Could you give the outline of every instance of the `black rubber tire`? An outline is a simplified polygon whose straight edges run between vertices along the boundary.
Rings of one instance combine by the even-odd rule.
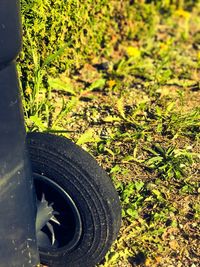
[[[104,257],[113,242],[116,238],[121,224],[121,210],[118,195],[110,179],[104,170],[98,166],[96,160],[81,148],[66,138],[44,133],[29,133],[27,136],[27,142],[33,174],[38,174],[47,177],[60,186],[73,200],[80,214],[82,222],[82,232],[81,237],[75,248],[69,250],[66,246],[50,250],[46,249],[39,249],[41,261],[41,263],[51,267],[92,267],[99,263]]]

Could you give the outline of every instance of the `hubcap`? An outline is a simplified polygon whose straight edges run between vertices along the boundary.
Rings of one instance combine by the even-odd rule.
[[[66,251],[70,250],[75,247],[78,243],[81,237],[82,233],[82,226],[81,217],[78,209],[75,203],[68,193],[59,185],[45,176],[33,173],[33,175],[38,204],[37,205],[36,228],[36,232],[38,245],[41,250],[61,249],[64,247]]]

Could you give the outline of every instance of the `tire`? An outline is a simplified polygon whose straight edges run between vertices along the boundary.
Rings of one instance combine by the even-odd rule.
[[[91,267],[101,262],[113,242],[116,238],[121,224],[121,210],[118,196],[110,179],[103,169],[99,167],[95,159],[82,149],[67,139],[62,137],[44,133],[29,133],[27,136],[27,142],[38,201],[44,193],[46,199],[51,205],[57,213],[56,218],[60,222],[60,225],[53,224],[57,245],[39,245],[39,251],[41,263],[50,267]],[[43,231],[48,235],[47,230],[44,226]]]

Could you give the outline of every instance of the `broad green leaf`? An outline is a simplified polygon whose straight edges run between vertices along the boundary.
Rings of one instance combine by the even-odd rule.
[[[30,121],[34,123],[40,130],[45,131],[47,128],[44,124],[41,118],[40,118],[36,116],[30,116]]]
[[[93,82],[86,91],[91,91],[95,89],[101,89],[105,86],[106,80],[102,78],[100,79],[99,79]]]
[[[126,211],[129,216],[131,216],[132,219],[134,219],[138,217],[138,212],[137,211],[130,208],[128,209],[126,210],[128,211]]]
[[[124,110],[124,100],[125,99],[121,98],[117,101],[117,108],[122,118],[126,119],[125,113]]]
[[[137,191],[139,191],[143,188],[144,184],[144,182],[140,181],[136,181],[135,183],[135,187]]]
[[[112,116],[108,116],[102,119],[104,120],[102,121],[107,122],[120,122],[121,120],[121,118],[120,117]]]
[[[72,83],[71,85],[70,80],[62,81],[61,79],[57,78],[49,78],[48,81],[49,85],[51,88],[67,92],[73,95],[76,95],[76,93],[74,89]]]
[[[94,129],[89,128],[88,130],[87,130],[81,135],[76,143],[78,144],[76,145],[82,145],[86,143],[92,142],[96,142],[100,141],[100,138],[97,137],[95,133]]]

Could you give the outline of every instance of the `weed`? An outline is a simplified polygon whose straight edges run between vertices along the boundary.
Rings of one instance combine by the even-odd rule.
[[[146,166],[150,168],[151,169],[157,170],[161,176],[161,177],[166,178],[179,178],[183,177],[186,173],[185,172],[186,167],[190,166],[193,162],[193,157],[192,153],[186,150],[179,150],[174,147],[169,147],[166,149],[162,147],[158,144],[155,144],[152,149],[150,148],[145,149],[150,152],[152,155],[152,157],[146,160]]]
[[[18,68],[22,93],[26,126],[28,131],[45,131],[64,135],[73,140],[94,156],[110,175],[119,194],[122,206],[123,223],[119,237],[100,266],[130,266],[138,264],[148,266],[191,266],[198,263],[197,249],[198,245],[198,237],[194,236],[199,218],[198,196],[199,192],[199,121],[200,116],[199,73],[200,59],[199,52],[199,1],[174,1],[145,1],[71,0],[67,1],[61,0],[21,0],[23,25],[24,45],[18,61]]]

